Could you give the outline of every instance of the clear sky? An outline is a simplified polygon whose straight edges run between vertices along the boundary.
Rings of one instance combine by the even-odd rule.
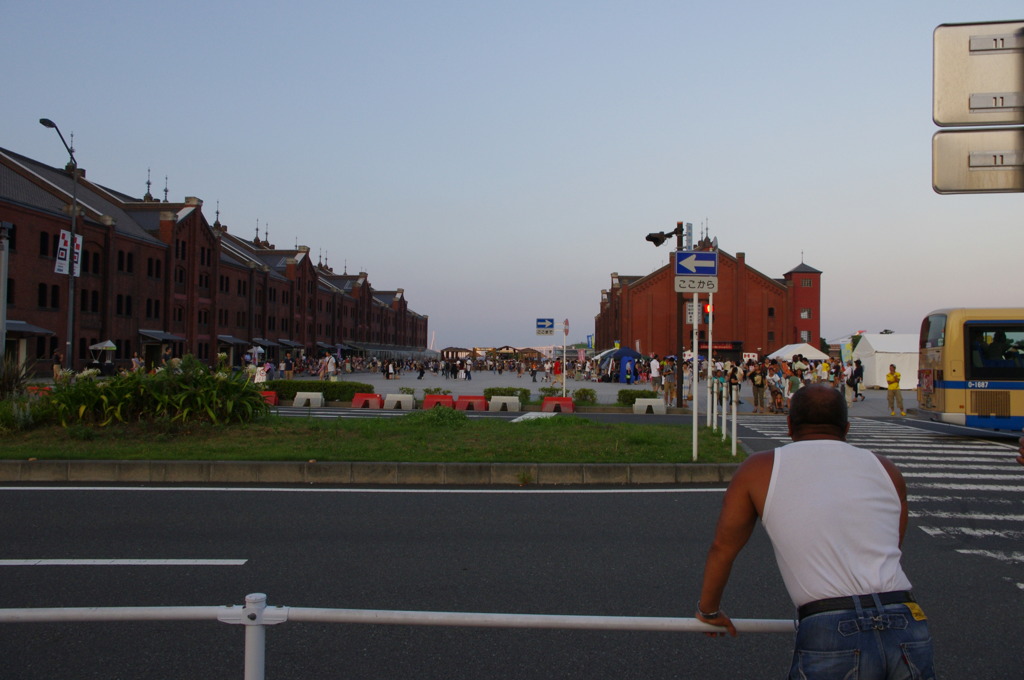
[[[411,308],[428,316],[434,346],[537,345],[536,318],[570,319],[570,343],[589,335],[611,273],[646,275],[669,261],[670,245],[656,249],[643,238],[685,220],[707,228],[727,253],[745,252],[749,266],[775,278],[803,262],[823,271],[822,334],[831,340],[858,330],[916,332],[922,316],[938,306],[1024,305],[1024,194],[938,196],[931,187],[932,32],[940,24],[1024,19],[1021,0],[864,0],[860,2],[628,0],[236,1],[103,2],[5,0],[0,6],[4,37],[0,44],[0,146],[56,166],[67,161],[60,140],[37,122],[47,116],[73,137],[76,156],[92,181],[141,197],[151,167],[154,195],[162,198],[166,176],[170,201],[198,195],[211,222],[219,201],[221,223],[247,238],[258,232],[280,247],[307,245],[337,271],[366,272],[377,290],[404,288]]]

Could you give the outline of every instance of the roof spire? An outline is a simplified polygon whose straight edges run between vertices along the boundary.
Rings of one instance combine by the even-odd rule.
[[[151,194],[151,169],[147,167],[147,176],[146,185],[147,189],[144,197],[144,201],[153,201],[153,197]]]
[[[219,199],[216,203],[215,220],[214,226],[220,227],[219,214]]]
[[[168,178],[165,174],[164,200],[164,203],[170,202],[168,200]]]

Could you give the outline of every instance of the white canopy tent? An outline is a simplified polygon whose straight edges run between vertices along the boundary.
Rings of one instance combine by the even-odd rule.
[[[914,389],[917,384],[919,349],[919,340],[917,334],[861,334],[861,338],[853,352],[853,359],[860,359],[864,369],[864,386],[887,388],[885,377],[889,371],[889,365],[894,364],[901,375],[901,389]]]
[[[781,359],[787,361],[792,361],[793,356],[799,354],[809,360],[822,361],[829,358],[828,355],[807,343],[798,343],[784,346],[767,356],[771,359]]]

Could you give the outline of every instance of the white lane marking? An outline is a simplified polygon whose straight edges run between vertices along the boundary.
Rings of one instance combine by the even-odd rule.
[[[0,487],[0,491],[35,491],[120,492],[210,492],[223,493],[227,492],[250,493],[323,493],[400,494],[404,493],[413,494],[627,494],[650,493],[721,493],[725,491],[724,483],[709,481],[708,484],[719,484],[720,486],[700,488],[659,488],[563,489],[528,489],[522,488],[488,489],[475,489],[441,488],[433,489],[411,488],[315,488],[261,487],[181,487],[177,486],[159,487],[34,487],[26,486]]]
[[[1012,492],[1020,492],[1024,493],[1024,484],[1016,486],[986,485],[981,484],[931,483],[914,484],[914,488],[939,489],[954,491],[989,491]]]
[[[1019,471],[1007,469],[1007,473],[1001,474],[958,474],[954,476],[958,479],[967,480],[1004,480],[1014,479],[1014,473],[1017,479],[1022,480],[1022,488],[1024,488],[1024,478],[1020,478]],[[907,478],[948,478],[950,475],[946,473],[912,472],[904,472],[903,476]]]
[[[967,527],[948,527],[942,528],[921,526],[920,528],[932,537],[940,537],[949,538],[957,536],[964,536],[972,538],[996,538],[1014,540],[1019,540],[1024,536],[1024,532],[1012,530],[982,529]]]
[[[1012,564],[1019,563],[1024,564],[1024,552],[1015,552],[1009,553],[1001,551],[978,550],[964,549],[958,549],[957,553],[982,556],[992,558]]]
[[[962,512],[919,510],[913,510],[908,514],[912,517],[929,517],[947,519],[959,519],[975,521],[997,520],[1020,521],[1024,521],[1024,515],[1002,514],[994,514],[970,512]]]
[[[113,559],[106,558],[102,559],[42,559],[0,560],[0,566],[240,566],[247,563],[247,559]]]

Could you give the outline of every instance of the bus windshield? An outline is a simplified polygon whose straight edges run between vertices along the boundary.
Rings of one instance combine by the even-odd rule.
[[[965,339],[967,347],[966,376],[968,380],[1024,380],[1024,324],[1017,322],[1011,324],[999,323],[969,323],[965,324]]]

